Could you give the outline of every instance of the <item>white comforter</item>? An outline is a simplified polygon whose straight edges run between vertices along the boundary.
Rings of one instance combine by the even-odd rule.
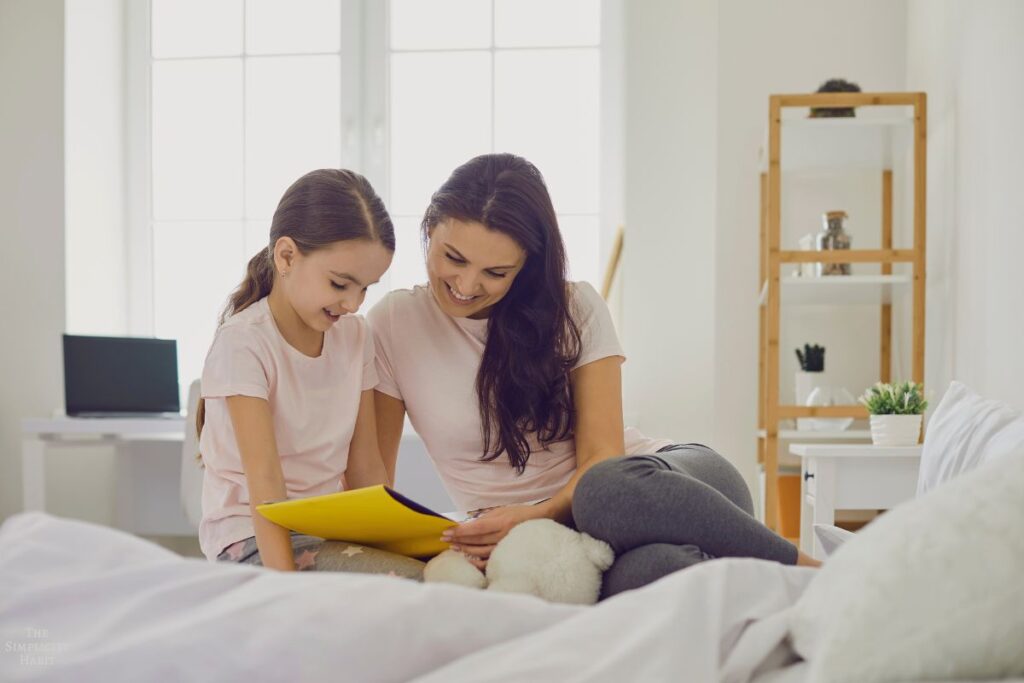
[[[257,568],[186,559],[130,535],[91,524],[31,513],[11,517],[0,529],[0,680],[181,680],[506,681],[623,681],[628,680],[745,681],[785,663],[786,608],[799,596],[814,571],[754,560],[711,561],[592,607],[554,605],[528,596],[506,595],[376,576],[326,573],[283,574]]]

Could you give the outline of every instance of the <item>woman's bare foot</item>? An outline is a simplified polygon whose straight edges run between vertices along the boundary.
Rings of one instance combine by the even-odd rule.
[[[802,566],[818,568],[822,565],[822,562],[811,557],[802,552],[798,551],[797,566]]]

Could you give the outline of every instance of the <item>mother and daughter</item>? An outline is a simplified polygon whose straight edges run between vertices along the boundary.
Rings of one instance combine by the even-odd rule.
[[[553,205],[540,172],[525,159],[507,153],[479,156],[459,167],[433,195],[422,222],[428,282],[409,290],[392,291],[368,313],[368,322],[355,315],[367,291],[389,268],[395,248],[394,228],[381,200],[363,176],[344,170],[318,170],[303,176],[286,191],[274,215],[267,247],[251,259],[246,278],[231,297],[204,365],[198,423],[204,475],[201,546],[208,558],[290,570],[375,572],[420,579],[422,562],[380,550],[296,534],[263,518],[254,507],[261,503],[393,482],[399,442],[407,413],[456,506],[479,516],[446,532],[445,539],[482,569],[496,544],[519,522],[546,516],[610,543],[617,557],[605,575],[602,598],[644,585],[670,573],[713,557],[755,557],[790,564],[816,564],[754,518],[751,497],[741,476],[727,460],[705,445],[650,438],[623,426],[621,391],[622,352],[606,305],[591,285],[566,280],[566,256]]]

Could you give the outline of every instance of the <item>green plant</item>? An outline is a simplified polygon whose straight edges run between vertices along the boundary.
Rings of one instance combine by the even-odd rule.
[[[923,414],[928,405],[928,401],[924,398],[923,385],[912,382],[908,382],[889,384],[879,382],[867,390],[859,400],[872,415],[916,415]]]

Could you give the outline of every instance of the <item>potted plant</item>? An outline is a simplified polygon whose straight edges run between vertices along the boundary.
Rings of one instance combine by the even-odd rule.
[[[922,385],[912,382],[890,384],[879,383],[868,389],[859,400],[867,409],[870,414],[870,425],[873,445],[881,446],[912,446],[919,442],[923,414],[928,405],[928,401],[924,398]]]

